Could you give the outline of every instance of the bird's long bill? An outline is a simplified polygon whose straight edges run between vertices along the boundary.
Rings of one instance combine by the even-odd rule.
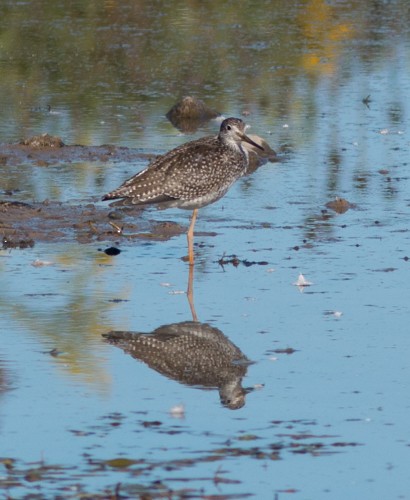
[[[241,140],[246,142],[254,146],[263,151],[264,151],[264,148],[260,145],[255,142],[251,139],[245,134],[244,133],[241,137]]]

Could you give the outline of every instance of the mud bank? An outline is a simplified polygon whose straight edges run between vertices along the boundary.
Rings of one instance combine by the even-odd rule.
[[[185,228],[175,223],[168,221],[160,222],[148,221],[139,217],[142,210],[138,208],[124,208],[120,211],[98,206],[92,203],[81,205],[72,205],[64,203],[46,201],[38,203],[25,203],[7,200],[0,200],[0,236],[3,248],[25,248],[34,246],[36,242],[58,242],[75,240],[80,243],[89,243],[95,241],[107,241],[121,243],[131,242],[137,239],[150,240],[165,240],[185,232]]]
[[[0,144],[0,165],[8,165],[12,166],[28,164],[43,166],[53,165],[57,162],[74,163],[87,161],[92,162],[110,162],[117,161],[132,162],[143,159],[148,162],[155,158],[155,155],[143,154],[140,150],[136,149],[111,145],[92,146],[76,145],[65,145],[59,137],[54,137],[47,134],[42,135],[23,140],[16,144]]]
[[[4,248],[24,248],[34,246],[36,242],[48,242],[75,241],[82,243],[89,243],[95,241],[119,242],[124,243],[140,239],[166,240],[173,236],[184,233],[186,229],[178,224],[167,221],[158,223],[140,217],[143,207],[121,207],[121,209],[100,204],[98,195],[91,203],[77,204],[63,203],[49,200],[28,202],[13,199],[15,193],[10,190],[3,190],[0,194],[0,241]],[[29,165],[43,167],[59,163],[100,162],[114,163],[119,161],[131,164],[143,160],[148,164],[156,155],[143,154],[140,150],[112,145],[93,146],[67,145],[58,137],[43,134],[23,140],[16,144],[0,144],[0,167]],[[276,155],[261,138],[256,138],[263,142],[266,149],[262,157],[250,150],[250,173],[266,162],[275,160]]]

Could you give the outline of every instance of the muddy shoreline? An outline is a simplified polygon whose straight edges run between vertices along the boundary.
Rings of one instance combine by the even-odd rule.
[[[95,241],[102,241],[122,243],[131,242],[137,239],[148,239],[163,240],[185,232],[185,228],[172,222],[157,222],[144,220],[140,217],[143,207],[125,207],[120,209],[114,209],[108,205],[100,205],[98,195],[93,201],[76,204],[65,203],[48,200],[40,201],[16,201],[15,192],[4,190],[0,195],[0,240],[3,248],[25,248],[34,246],[36,242],[59,242],[76,241],[80,243],[89,243]],[[98,146],[64,145],[60,139],[45,134],[17,144],[0,144],[0,166],[10,166],[29,165],[44,167],[57,163],[96,162],[134,162],[142,160],[149,162],[155,155],[147,155],[136,149],[107,145]],[[120,234],[120,229],[125,231]]]
[[[131,162],[142,159],[148,162],[155,158],[155,155],[141,153],[141,150],[121,146],[109,145],[92,146],[76,145],[65,145],[59,137],[50,136],[47,133],[39,136],[35,136],[29,139],[23,140],[15,144],[0,144],[0,165],[14,166],[30,164],[36,166],[45,166],[52,165],[58,162],[73,163],[86,161],[93,162],[114,162],[116,161]]]
[[[140,239],[149,240],[165,240],[185,232],[186,228],[173,222],[167,221],[159,222],[147,220],[140,217],[143,207],[121,207],[121,209],[100,204],[98,195],[93,201],[77,204],[63,203],[50,200],[38,201],[16,201],[15,193],[4,189],[0,194],[0,242],[4,248],[25,248],[34,246],[36,242],[53,242],[76,241],[80,243],[90,243],[94,241],[103,241],[122,244]],[[143,160],[148,164],[156,155],[145,154],[136,149],[111,145],[92,146],[72,145],[65,145],[60,138],[45,134],[21,141],[17,144],[0,144],[0,167],[27,165],[46,167],[57,163],[98,162],[126,162],[131,164]],[[276,153],[270,149],[264,157],[250,154],[250,173],[266,162],[276,160]]]
[[[170,221],[156,222],[143,219],[139,217],[142,210],[138,208],[125,208],[120,211],[98,206],[92,203],[73,205],[65,203],[45,201],[41,202],[27,203],[0,199],[0,235],[3,248],[22,248],[33,247],[36,242],[59,242],[76,241],[80,243],[90,243],[94,241],[103,241],[120,244],[129,243],[137,239],[152,240],[165,240],[185,232],[186,228]]]

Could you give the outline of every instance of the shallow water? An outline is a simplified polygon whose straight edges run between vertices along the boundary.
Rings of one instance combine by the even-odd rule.
[[[217,328],[251,360],[241,384],[250,389],[243,407],[233,411],[221,405],[217,391],[184,385],[164,376],[104,341],[101,335],[111,330],[150,332],[159,327],[193,319],[187,298],[188,266],[180,259],[187,252],[185,235],[165,241],[117,241],[122,252],[113,258],[104,254],[105,243],[36,244],[32,249],[0,251],[0,309],[1,321],[0,380],[1,485],[3,495],[76,498],[81,493],[104,497],[115,492],[126,497],[173,495],[274,498],[409,498],[410,484],[407,466],[410,454],[408,389],[410,344],[408,322],[410,168],[409,163],[409,7],[407,2],[278,2],[238,7],[237,3],[120,2],[50,3],[46,9],[31,1],[5,4],[1,7],[0,66],[0,143],[44,132],[60,135],[67,144],[113,144],[141,148],[142,153],[161,153],[194,137],[216,132],[219,123],[211,121],[192,135],[181,134],[163,116],[181,95],[193,94],[228,116],[249,112],[245,120],[279,152],[281,162],[266,165],[237,183],[221,201],[200,211],[196,227],[194,302],[199,321]],[[11,166],[0,163],[2,193],[12,191],[11,200],[29,201],[48,199],[80,204],[97,198],[146,165],[121,162]],[[140,217],[188,225],[188,211],[147,209]],[[347,199],[353,207],[340,215],[325,206],[337,196]],[[311,284],[300,289],[295,285],[301,272]],[[237,267],[228,262],[233,254],[241,261]],[[48,261],[52,265],[32,266],[35,260]]]

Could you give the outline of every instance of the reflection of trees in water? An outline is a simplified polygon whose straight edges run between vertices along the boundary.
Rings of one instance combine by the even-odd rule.
[[[85,247],[71,245],[66,247],[66,252],[59,254],[57,264],[61,272],[53,275],[53,282],[50,288],[46,284],[39,286],[37,290],[33,290],[38,284],[38,280],[33,280],[32,293],[14,295],[11,301],[7,284],[0,280],[0,310],[4,318],[11,317],[14,323],[35,336],[36,342],[44,348],[44,354],[57,350],[59,354],[52,359],[62,372],[73,375],[103,391],[107,389],[108,375],[99,356],[101,352],[99,338],[107,328],[107,324],[100,312],[116,306],[114,302],[107,302],[105,293],[98,289],[98,275],[107,271],[105,265],[111,259],[102,252],[95,253],[95,258],[87,257],[86,272],[83,264]],[[12,271],[5,269],[0,277],[12,279]],[[118,292],[118,297],[128,297],[129,289]],[[36,272],[46,273],[45,269]]]
[[[0,6],[0,42],[6,55],[0,88],[10,103],[21,111],[12,115],[23,127],[32,109],[61,106],[70,110],[66,118],[81,124],[82,134],[95,126],[95,121],[108,94],[113,97],[108,107],[133,104],[134,121],[139,131],[147,119],[137,104],[149,102],[156,107],[154,114],[164,115],[171,105],[170,96],[175,99],[188,92],[194,92],[201,97],[212,96],[211,106],[224,113],[229,108],[233,90],[240,89],[240,102],[258,107],[273,118],[291,112],[294,107],[299,78],[328,76],[339,72],[340,59],[344,56],[367,59],[381,57],[380,41],[391,36],[393,18],[395,36],[408,29],[399,13],[406,12],[407,0],[402,0],[378,10],[379,2],[356,1],[331,5],[324,0],[303,0],[291,5],[287,2],[261,3],[207,1],[190,3],[135,1],[112,2],[90,1],[79,6],[48,0],[36,8],[36,3]],[[371,44],[346,44],[350,39],[373,40],[377,38],[377,50],[372,50]],[[299,110],[304,115],[306,106]],[[20,84],[24,81],[24,93]]]
[[[4,361],[0,359],[0,395],[8,390],[12,389],[12,385],[10,373],[5,362]]]
[[[13,375],[9,369],[8,370],[7,364],[2,360],[4,359],[0,359],[0,398],[5,392],[10,390],[13,388],[13,384],[14,380],[12,379],[12,375]],[[1,425],[1,420],[0,422],[0,427]]]
[[[392,50],[408,37],[408,0],[401,0],[387,5],[380,1],[327,2],[323,0],[303,0],[290,4],[286,2],[257,3],[241,2],[155,2],[144,1],[104,2],[92,0],[81,5],[51,1],[37,2],[26,4],[0,4],[0,44],[4,53],[0,86],[0,129],[16,139],[44,131],[61,135],[66,142],[94,143],[119,141],[128,136],[139,147],[169,149],[162,138],[169,135],[170,126],[164,115],[180,97],[189,94],[204,100],[208,106],[222,113],[230,113],[234,110],[251,112],[249,122],[255,126],[260,114],[262,127],[274,128],[273,148],[285,142],[297,151],[302,146],[317,150],[318,127],[323,117],[323,106],[330,108],[322,138],[326,149],[307,161],[312,172],[324,160],[328,163],[326,183],[332,197],[337,196],[342,185],[341,172],[346,171],[345,155],[340,153],[343,142],[343,94],[359,71],[363,74],[364,88],[372,80],[372,72],[380,69],[381,61],[388,66],[391,75],[397,73]],[[17,169],[12,172],[0,164],[5,186],[33,191],[52,193],[46,186],[56,184],[54,176]],[[394,96],[394,101],[387,113],[391,123],[398,127],[405,115],[407,97],[400,82],[392,80],[388,97]],[[87,166],[76,187],[77,192],[89,182],[105,191],[109,169],[97,169]],[[367,163],[372,144],[363,142],[363,165]],[[381,187],[383,196],[394,196],[394,190],[389,185]],[[102,121],[110,125],[97,130],[95,125]],[[206,133],[216,133],[215,127],[208,124]],[[367,172],[357,172],[356,178],[365,178]],[[363,99],[372,89],[363,88]],[[284,120],[292,125],[282,130]],[[257,130],[264,138],[266,130]]]
[[[323,116],[323,105],[333,106],[332,115],[327,117],[325,134],[328,151],[309,161],[313,170],[324,155],[331,163],[339,153],[342,142],[340,96],[359,71],[363,73],[365,87],[371,79],[373,68],[379,69],[383,60],[395,75],[393,48],[399,47],[404,37],[408,37],[408,0],[401,0],[387,5],[380,1],[327,2],[323,0],[303,0],[296,2],[251,3],[247,2],[155,2],[144,1],[104,2],[92,0],[81,5],[51,1],[26,4],[0,4],[0,44],[4,53],[0,86],[0,130],[15,138],[45,131],[60,135],[70,142],[66,134],[72,134],[74,141],[91,144],[97,135],[99,142],[118,140],[126,136],[145,148],[163,146],[162,137],[169,135],[170,127],[164,115],[179,98],[188,94],[204,99],[207,105],[219,112],[248,111],[255,117],[258,112],[270,128],[286,119],[292,126],[288,129],[276,128],[275,148],[283,141],[298,150],[308,142],[313,149],[317,140],[317,127]],[[403,117],[407,98],[400,82],[392,80],[389,96],[394,96],[394,104],[388,114],[392,123],[399,124]],[[110,169],[98,170],[87,168],[78,184],[86,185],[93,176],[95,185],[103,186]],[[328,184],[337,196],[341,185],[340,173],[345,165],[341,157],[339,173],[330,162]],[[15,170],[11,188],[27,187],[27,171]],[[0,164],[0,171],[6,179],[11,173]],[[40,179],[43,184],[56,183],[53,177]],[[105,121],[110,125],[97,131],[96,124]],[[387,197],[395,194],[388,185],[384,192]],[[31,191],[39,180],[37,175],[33,175]],[[205,132],[214,133],[216,128],[208,126]],[[372,144],[365,144],[365,153],[371,149]],[[363,99],[371,89],[363,88]],[[249,120],[255,127],[258,117]]]

